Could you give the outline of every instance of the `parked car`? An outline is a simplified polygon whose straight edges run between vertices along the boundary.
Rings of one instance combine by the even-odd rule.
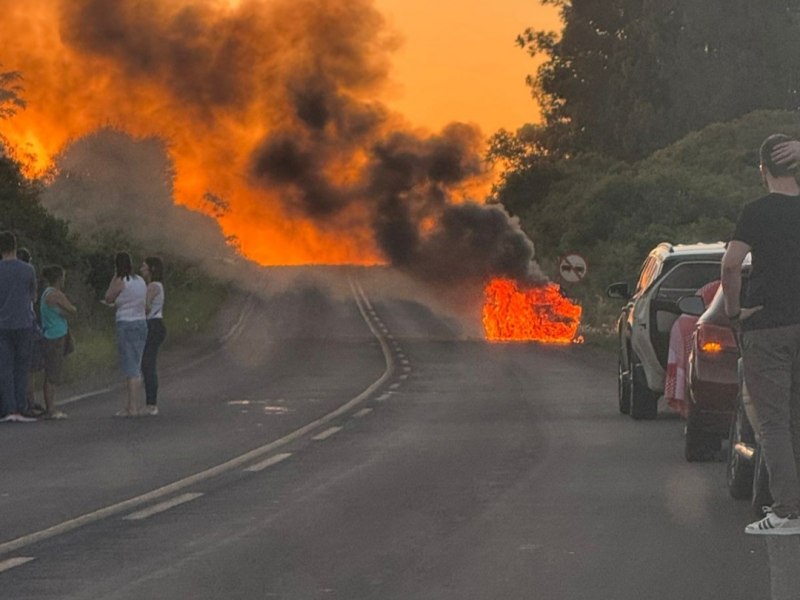
[[[636,419],[652,419],[657,416],[658,400],[663,393],[670,332],[673,324],[680,314],[677,303],[680,298],[694,292],[707,283],[719,277],[721,259],[725,251],[724,243],[677,245],[662,242],[649,253],[641,268],[637,283],[632,291],[628,282],[614,283],[607,288],[608,297],[627,301],[617,321],[618,345],[618,403],[620,412]]]
[[[700,315],[690,335],[686,357],[684,388],[686,392],[669,404],[686,420],[684,455],[688,462],[711,460],[717,456],[723,439],[727,438],[737,405],[738,391],[738,368],[739,351],[735,336],[724,310],[724,297],[722,289],[719,285],[707,308],[701,296],[683,297],[677,305],[687,315]]]

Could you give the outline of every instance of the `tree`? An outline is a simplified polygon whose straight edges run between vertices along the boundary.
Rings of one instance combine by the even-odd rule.
[[[20,84],[22,77],[18,71],[8,71],[6,72],[0,72],[0,119],[5,119],[15,114],[18,109],[25,108],[26,105],[21,96],[22,88]]]
[[[543,137],[550,152],[566,157],[584,151],[595,151],[626,160],[636,160],[710,123],[725,121],[762,108],[796,109],[800,101],[800,0],[764,0],[757,3],[741,0],[620,0],[540,0],[560,8],[564,26],[561,35],[527,29],[517,40],[532,55],[544,55],[546,60],[528,82],[540,103],[548,135]]]

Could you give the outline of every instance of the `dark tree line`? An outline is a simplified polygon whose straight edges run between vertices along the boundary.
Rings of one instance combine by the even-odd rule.
[[[528,82],[541,105],[545,124],[537,140],[552,154],[565,157],[588,150],[627,160],[639,159],[708,124],[731,119],[757,109],[796,109],[800,103],[800,0],[544,0],[540,2],[559,7],[565,27],[560,35],[528,29],[517,40],[531,55],[544,55],[546,60]]]

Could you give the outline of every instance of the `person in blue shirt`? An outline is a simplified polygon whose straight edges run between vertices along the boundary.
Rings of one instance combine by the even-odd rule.
[[[55,394],[56,386],[62,382],[64,358],[68,351],[69,327],[67,317],[77,314],[77,309],[70,301],[64,292],[65,275],[63,267],[56,265],[51,265],[44,269],[43,276],[48,285],[42,295],[40,302],[40,310],[42,329],[45,341],[44,396],[46,408],[45,418],[58,419],[66,418],[67,414],[55,408]]]
[[[36,296],[36,275],[33,267],[17,258],[17,248],[16,237],[11,231],[0,231],[0,323],[0,410],[2,414],[1,422],[29,422],[37,420],[23,415],[27,405],[27,386],[33,334],[33,315],[30,307]]]

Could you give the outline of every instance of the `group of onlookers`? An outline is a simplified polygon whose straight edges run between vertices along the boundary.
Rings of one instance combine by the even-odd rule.
[[[0,231],[0,373],[0,422],[33,422],[38,418],[63,419],[68,416],[56,406],[56,388],[63,380],[65,358],[74,350],[74,342],[68,321],[79,311],[64,292],[65,270],[59,265],[46,266],[42,272],[45,288],[38,300],[38,317],[35,307],[37,299],[37,279],[29,251],[17,247],[16,238],[12,232]],[[116,338],[121,368],[127,383],[127,402],[117,416],[157,415],[158,376],[157,371],[157,355],[166,335],[163,316],[165,294],[163,284],[163,261],[158,257],[147,257],[140,268],[141,276],[134,273],[130,254],[122,252],[115,255],[115,273],[104,296],[104,302],[116,308]],[[34,374],[41,372],[44,406],[35,403]],[[146,406],[140,407],[142,378],[145,386]]]
[[[146,257],[140,269],[142,277],[133,272],[132,261],[129,253],[121,252],[115,256],[115,273],[105,293],[105,302],[116,307],[116,320],[117,342],[121,368],[127,383],[127,402],[123,409],[117,412],[117,416],[157,415],[158,376],[156,367],[158,351],[166,336],[166,329],[163,323],[163,311],[165,295],[163,284],[163,261],[157,257]],[[145,385],[146,404],[143,410],[140,404],[142,377]]]

